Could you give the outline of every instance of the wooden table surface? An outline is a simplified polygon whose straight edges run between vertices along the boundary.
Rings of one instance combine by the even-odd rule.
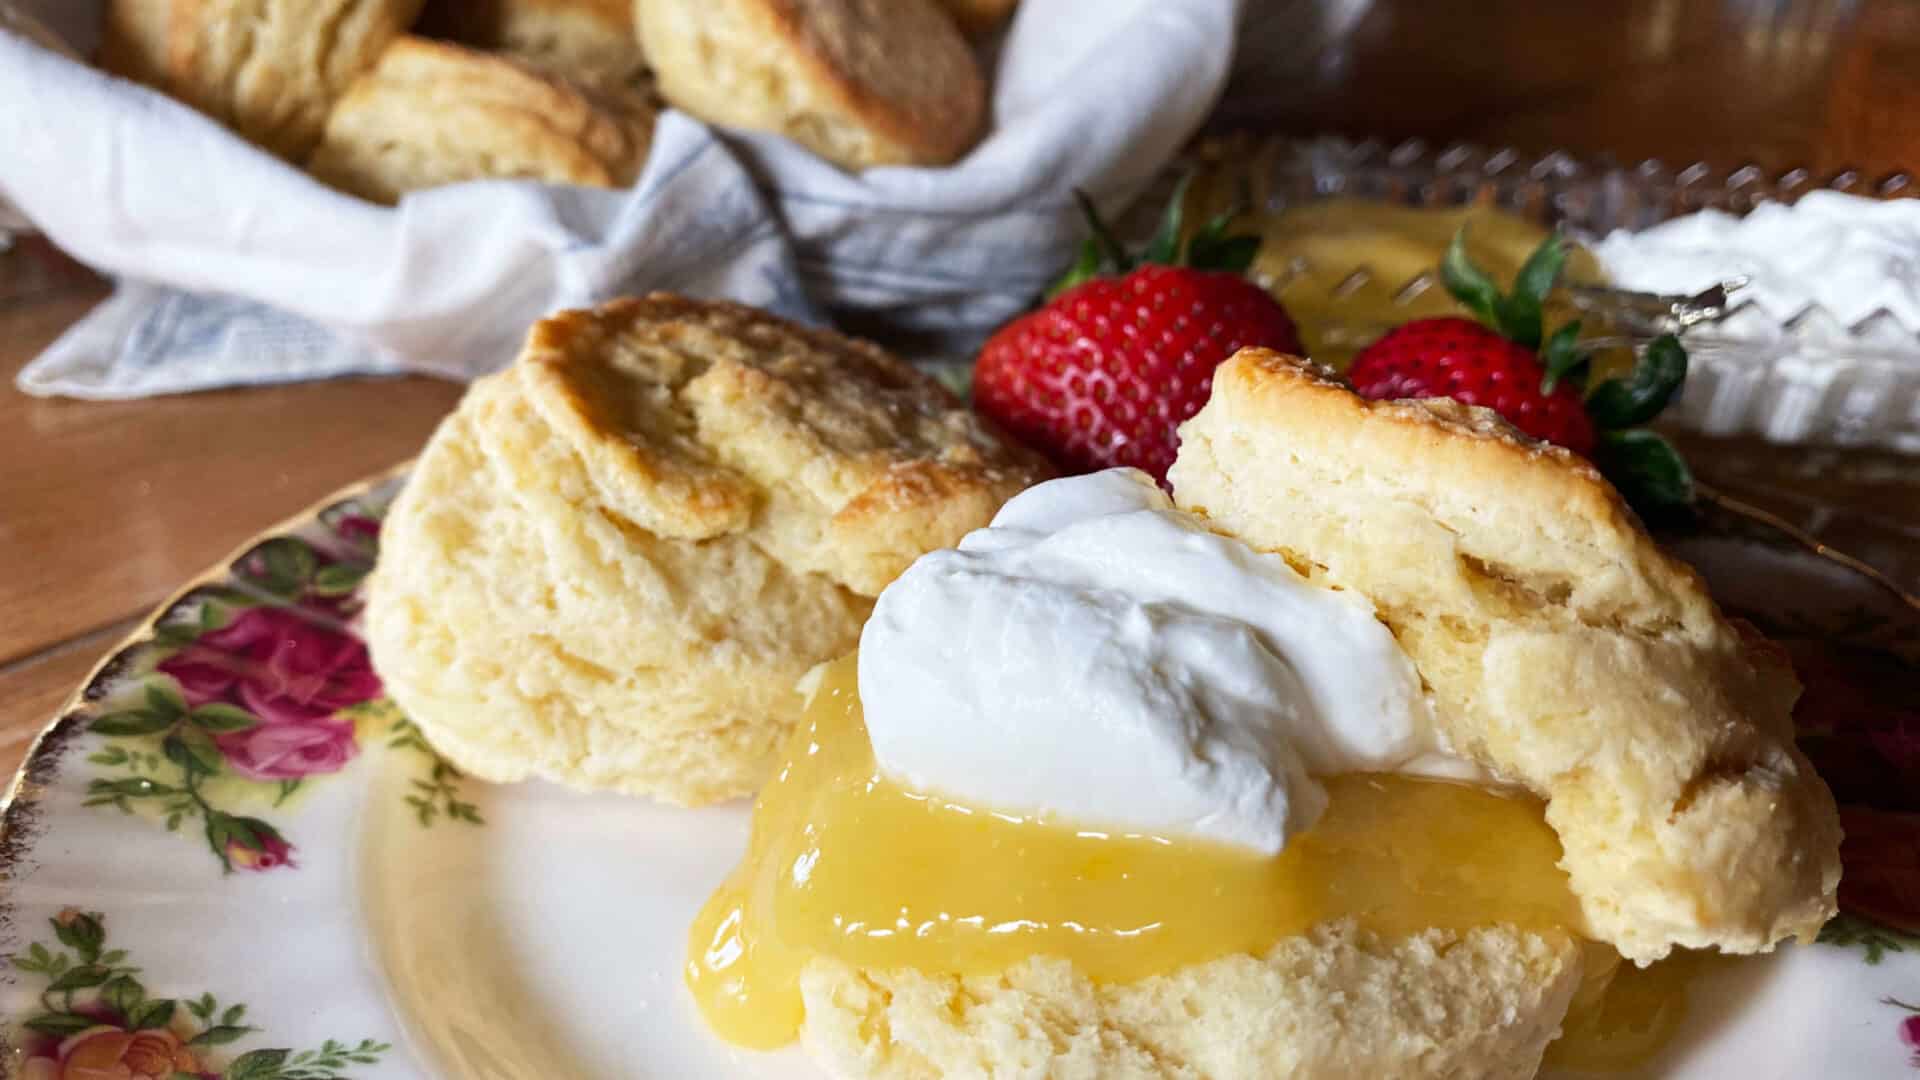
[[[1920,4],[1897,0],[1767,3],[1664,0],[1548,5],[1521,0],[1441,5],[1418,0],[1326,0],[1319,36],[1256,14],[1247,55],[1214,127],[1501,144],[1616,158],[1808,167],[1823,175],[1851,166],[1871,179],[1920,162]],[[350,482],[410,456],[459,395],[458,386],[422,378],[351,380],[120,403],[30,399],[10,386],[19,369],[106,293],[106,286],[33,239],[0,256],[0,614],[0,768],[10,772],[30,739],[107,649],[172,590],[261,529]],[[1895,456],[1815,451],[1693,438],[1685,447],[1702,475],[1869,559],[1920,576],[1904,558],[1920,545],[1920,462]]]

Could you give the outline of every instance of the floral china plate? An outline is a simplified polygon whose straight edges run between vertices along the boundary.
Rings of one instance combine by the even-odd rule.
[[[354,625],[383,513],[405,477],[398,472],[349,491],[265,536],[173,599],[98,669],[38,740],[11,791],[0,831],[0,973],[6,1074],[31,1080],[372,1080],[391,1077],[816,1077],[799,1052],[737,1052],[707,1034],[681,984],[686,926],[745,844],[747,805],[688,811],[532,784],[496,788],[461,777],[382,694]],[[1706,573],[1723,602],[1789,645],[1809,687],[1800,712],[1806,746],[1846,803],[1845,908],[1818,943],[1785,947],[1771,957],[1705,966],[1651,1022],[1679,1025],[1663,1051],[1632,1073],[1697,1077],[1902,1076],[1920,1064],[1920,938],[1920,894],[1920,606],[1865,569],[1747,510],[1716,500],[1673,542]]]

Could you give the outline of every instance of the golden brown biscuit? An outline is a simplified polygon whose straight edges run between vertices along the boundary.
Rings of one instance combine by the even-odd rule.
[[[974,55],[950,18],[930,0],[636,0],[636,20],[664,99],[696,116],[718,124],[785,134],[827,159],[851,169],[894,164],[941,165],[957,159],[978,138],[985,116],[985,84]]]
[[[428,0],[416,32],[487,50],[499,51],[547,72],[594,83],[615,84],[630,83],[639,76],[646,65],[634,25],[632,0]]]
[[[331,105],[418,14],[422,0],[109,0],[99,61],[108,70],[153,86],[225,123],[244,137],[289,160],[300,160],[319,137]]]
[[[1182,446],[1169,476],[1178,502],[1261,549],[1280,552],[1310,576],[1371,598],[1431,688],[1450,744],[1548,800],[1547,817],[1566,849],[1563,865],[1594,934],[1636,961],[1655,960],[1677,946],[1763,952],[1787,936],[1810,937],[1834,912],[1839,830],[1832,796],[1794,745],[1790,713],[1799,687],[1782,659],[1721,616],[1695,572],[1659,549],[1609,484],[1581,457],[1525,438],[1492,412],[1445,400],[1368,403],[1308,361],[1246,348],[1217,370],[1210,402],[1181,429]]]
[[[409,191],[483,178],[525,178],[598,187],[631,185],[644,163],[654,122],[651,110],[635,99],[612,99],[509,59],[410,35],[393,42],[373,67],[354,82],[327,120],[324,136],[308,161],[308,168],[322,181],[376,202],[391,203]]]
[[[1018,0],[939,0],[941,5],[969,38],[977,39],[985,37],[995,31],[1007,21],[1017,5]]]
[[[374,661],[392,696],[457,766],[497,782],[538,776],[586,789],[612,789],[695,805],[751,793],[801,711],[794,684],[811,666],[853,649],[875,593],[914,558],[986,523],[1004,500],[1043,474],[1038,461],[1002,442],[934,381],[872,346],[735,305],[660,295],[559,314],[535,325],[521,358],[505,372],[480,380],[432,439],[387,521],[365,622]]]
[[[813,961],[800,978],[807,1011],[801,1035],[809,1052],[836,1076],[897,1080],[1017,1076],[1155,1080],[1373,1080],[1380,1077],[1524,1080],[1534,1075],[1580,981],[1581,955],[1571,938],[1491,927],[1460,933],[1435,930],[1389,942],[1336,922],[1278,943],[1263,956],[1232,955],[1133,983],[1095,984],[1062,959],[1037,958],[1001,975],[963,978],[911,972],[859,972],[833,961]]]

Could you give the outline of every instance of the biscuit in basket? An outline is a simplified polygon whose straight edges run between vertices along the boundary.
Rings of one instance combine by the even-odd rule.
[[[940,0],[941,6],[946,9],[963,32],[970,38],[984,38],[999,28],[1009,19],[1019,0]]]
[[[663,98],[693,115],[714,123],[787,135],[828,160],[853,169],[882,165],[938,165],[956,160],[978,138],[986,113],[984,80],[970,48],[951,19],[934,0],[811,0],[637,0],[636,21]]]
[[[1370,598],[1433,691],[1440,725],[1452,746],[1547,800],[1546,816],[1564,846],[1563,864],[1593,934],[1639,962],[1657,959],[1676,946],[1762,952],[1789,935],[1808,939],[1835,912],[1839,829],[1832,795],[1794,744],[1791,711],[1799,686],[1779,652],[1722,615],[1693,570],[1660,550],[1610,485],[1583,458],[1524,437],[1491,412],[1446,400],[1367,402],[1307,361],[1248,348],[1218,369],[1209,403],[1181,428],[1181,449],[1169,476],[1178,502],[1261,549],[1281,553],[1305,574]]]
[[[1043,475],[1038,460],[1004,443],[936,382],[875,347],[739,306],[658,295],[558,314],[537,324],[516,364],[477,383],[430,442],[387,520],[365,622],[374,661],[390,692],[442,752],[468,772],[498,782],[533,777],[699,805],[756,790],[802,708],[795,684],[811,666],[853,649],[875,594],[915,558],[987,523],[1002,501]]]
[[[162,90],[233,128],[242,136],[289,160],[300,160],[319,137],[332,104],[416,17],[422,0],[108,0],[99,62],[107,69]]]
[[[652,133],[653,111],[636,97],[613,99],[507,58],[409,35],[393,42],[372,68],[355,81],[328,118],[324,134],[307,165],[322,181],[375,202],[392,203],[409,191],[483,178],[524,178],[597,187],[622,187],[631,184],[644,164]]]
[[[634,27],[633,0],[428,0],[417,31],[486,50],[500,51],[546,72],[595,83],[628,84],[640,75],[646,63]]]

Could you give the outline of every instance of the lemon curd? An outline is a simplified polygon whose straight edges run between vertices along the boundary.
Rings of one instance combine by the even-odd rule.
[[[797,975],[817,955],[869,969],[909,968],[966,975],[1000,972],[1038,954],[1065,957],[1096,980],[1127,981],[1239,952],[1256,952],[1327,919],[1347,917],[1385,936],[1498,923],[1577,934],[1583,923],[1558,862],[1562,851],[1536,800],[1450,783],[1375,774],[1328,779],[1331,805],[1320,821],[1274,857],[1205,842],[1095,829],[957,804],[941,796],[909,790],[877,773],[856,690],[855,659],[831,664],[776,775],[758,798],[747,856],[702,911],[691,931],[687,981],[708,1023],[723,1039],[765,1049],[792,1041],[803,1017]],[[1611,973],[1612,963],[1590,964],[1594,972]]]

